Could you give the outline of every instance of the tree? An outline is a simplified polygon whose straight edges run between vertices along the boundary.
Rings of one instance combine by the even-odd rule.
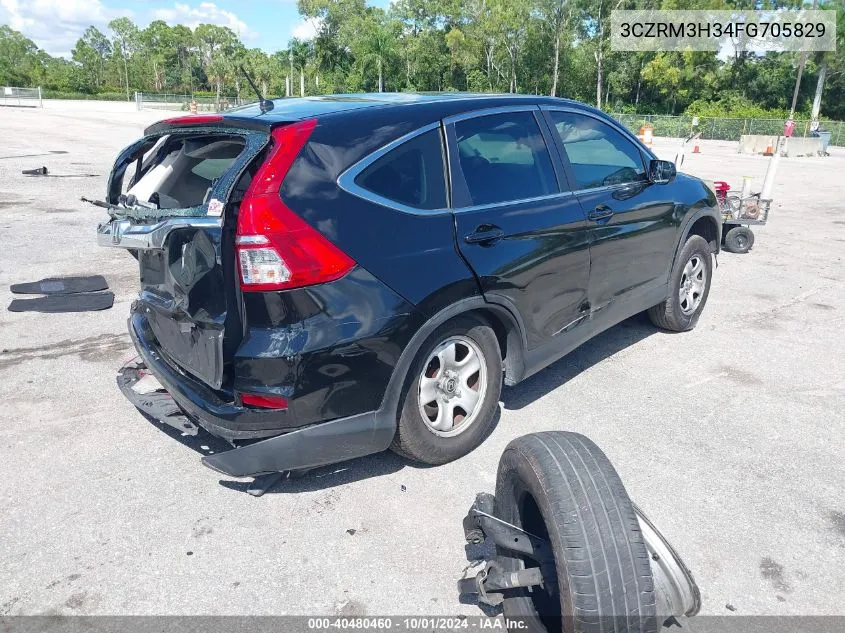
[[[272,77],[273,69],[268,55],[263,50],[256,48],[248,50],[245,55],[245,67],[258,85],[264,98],[268,98],[269,83]]]
[[[139,33],[139,42],[143,51],[144,60],[151,66],[153,84],[156,91],[163,91],[167,83],[166,69],[169,61],[175,57],[175,44],[172,29],[163,20],[155,20],[148,27]]]
[[[115,52],[119,52],[122,59],[124,72],[124,78],[127,101],[131,101],[130,92],[129,81],[128,60],[131,54],[135,51],[138,41],[139,32],[137,27],[128,17],[120,17],[109,22],[108,26],[113,34],[113,48]]]
[[[35,71],[37,63],[36,53],[38,49],[34,43],[19,32],[13,30],[4,24],[0,29],[0,84],[5,85],[22,86],[28,84],[30,75]]]
[[[293,80],[293,70],[298,69],[300,77],[300,96],[305,96],[305,69],[312,55],[312,47],[310,43],[294,38],[289,43],[289,48],[288,52],[291,69],[291,83]],[[291,93],[293,93],[293,87],[291,84]]]
[[[352,48],[362,65],[362,71],[370,64],[375,65],[377,72],[377,86],[378,92],[384,92],[384,76],[385,68],[394,58],[396,51],[396,34],[398,25],[388,20],[382,11],[378,10],[358,21],[355,27],[358,37],[353,40]]]
[[[205,24],[195,28],[155,21],[140,31],[127,17],[113,21],[105,34],[92,25],[74,45],[71,61],[52,56],[16,30],[0,26],[0,79],[2,83],[92,94],[119,91],[131,98],[131,89],[150,91],[215,91],[218,101],[242,93],[244,85],[239,66],[243,63],[265,95],[282,94],[286,77],[298,94],[380,90],[457,90],[546,93],[592,102],[612,111],[651,113],[695,113],[708,116],[779,117],[787,114],[796,81],[798,54],[790,52],[758,54],[738,50],[726,59],[711,52],[618,53],[610,49],[608,17],[613,9],[783,8],[799,6],[802,0],[393,0],[386,11],[370,4],[373,0],[298,0],[299,13],[316,27],[316,37],[309,41],[292,40],[281,50],[270,55],[258,49],[248,50],[229,28]],[[845,119],[845,1],[819,0],[819,7],[837,9],[837,51],[810,55],[796,101],[798,116],[810,115],[816,91],[820,97],[816,103],[827,118]]]
[[[230,69],[230,60],[233,54],[237,37],[233,31],[227,27],[209,24],[201,24],[196,27],[194,34],[198,47],[201,64],[208,77],[213,79],[216,93],[216,101],[219,107],[224,79]]]
[[[572,10],[572,2],[568,0],[539,0],[538,9],[540,18],[546,26],[553,43],[553,63],[552,86],[550,92],[550,96],[556,96],[559,76],[561,44],[565,29],[570,22]]]
[[[72,52],[72,59],[81,66],[82,73],[85,78],[87,91],[96,92],[104,87],[106,79],[106,68],[108,60],[112,55],[112,46],[106,35],[93,26],[89,26],[77,42]]]

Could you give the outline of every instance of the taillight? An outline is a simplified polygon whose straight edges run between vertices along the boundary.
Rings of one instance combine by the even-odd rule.
[[[289,289],[333,281],[345,275],[355,265],[354,261],[284,204],[280,196],[281,184],[294,161],[302,149],[316,124],[316,118],[276,128],[272,131],[273,145],[268,156],[254,177],[241,203],[237,222],[236,243],[242,290],[247,291],[268,291]]]
[[[288,409],[288,403],[286,398],[280,396],[264,395],[260,395],[243,393],[241,396],[242,405],[259,408],[274,409]]]

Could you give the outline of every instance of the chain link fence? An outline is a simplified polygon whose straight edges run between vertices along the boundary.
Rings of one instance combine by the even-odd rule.
[[[739,141],[741,135],[749,134],[760,135],[783,135],[784,119],[725,118],[699,117],[698,128],[702,139]],[[684,138],[692,132],[692,116],[686,116],[623,114],[613,114],[611,115],[636,134],[642,125],[649,123],[652,127],[655,136]],[[820,129],[831,133],[830,145],[845,145],[845,122],[829,121],[821,121]],[[795,136],[805,137],[812,136],[809,120],[796,120]]]
[[[9,86],[0,87],[0,106],[34,107],[39,108],[43,107],[41,88],[25,88]]]
[[[242,104],[239,100],[233,97],[221,97],[219,101],[214,97],[201,97],[184,94],[147,93],[141,92],[135,92],[135,99],[137,110],[157,110],[190,112],[192,103],[196,103],[196,112],[216,112],[228,110]]]

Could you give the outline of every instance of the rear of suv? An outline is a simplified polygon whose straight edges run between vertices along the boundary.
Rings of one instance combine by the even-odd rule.
[[[180,117],[157,123],[117,157],[105,200],[112,218],[98,228],[100,244],[128,248],[139,261],[141,291],[131,310],[129,330],[140,356],[135,378],[150,372],[181,411],[212,434],[233,442],[234,450],[204,457],[205,465],[234,476],[313,467],[388,449],[430,464],[442,464],[466,454],[483,441],[494,420],[502,386],[516,384],[618,322],[646,309],[658,326],[679,332],[694,327],[706,302],[721,229],[714,192],[701,181],[676,172],[604,113],[571,101],[543,97],[403,94],[338,96],[275,101],[273,110],[251,106],[222,115]]]

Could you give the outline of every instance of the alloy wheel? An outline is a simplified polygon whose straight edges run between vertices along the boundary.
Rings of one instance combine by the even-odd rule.
[[[680,282],[678,295],[680,308],[684,315],[690,315],[697,309],[700,304],[704,294],[707,278],[707,273],[703,257],[697,253],[691,256],[683,270]]]
[[[466,336],[452,336],[438,345],[428,357],[419,380],[419,407],[422,418],[431,431],[440,436],[454,436],[463,432],[475,421],[482,406],[487,386],[487,370],[484,356],[477,344]]]

